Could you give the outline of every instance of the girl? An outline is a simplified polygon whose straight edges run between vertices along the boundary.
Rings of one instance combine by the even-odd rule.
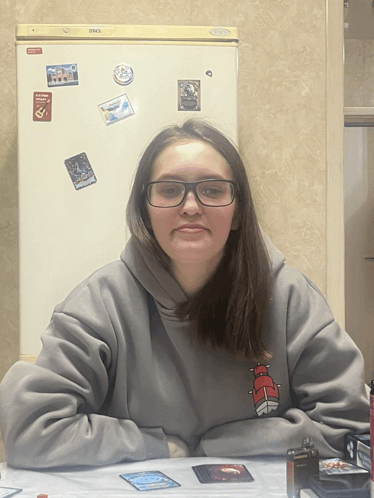
[[[5,376],[1,388],[1,424],[7,460],[10,465],[28,468],[111,464],[119,462],[178,456],[247,456],[261,454],[284,455],[289,447],[298,447],[304,437],[312,437],[322,457],[342,457],[344,434],[369,430],[369,404],[364,388],[362,355],[353,342],[335,321],[323,296],[305,276],[285,264],[283,256],[261,232],[256,217],[244,165],[235,147],[219,131],[204,123],[191,120],[180,127],[173,126],[163,131],[150,143],[139,164],[127,210],[128,223],[132,236],[119,260],[97,271],[78,286],[55,310],[47,331],[42,335],[43,348],[35,364],[16,363]]]

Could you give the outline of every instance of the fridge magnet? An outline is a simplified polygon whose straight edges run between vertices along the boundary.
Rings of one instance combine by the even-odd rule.
[[[33,121],[51,121],[52,113],[52,92],[33,92]]]
[[[43,53],[42,51],[42,47],[27,47],[26,51],[27,55],[38,55]]]
[[[126,93],[115,98],[101,104],[98,107],[100,111],[106,125],[109,125],[117,122],[129,116],[134,114],[132,107]]]
[[[113,73],[113,77],[116,82],[117,83],[121,85],[126,85],[130,84],[133,80],[134,78],[134,74],[133,69],[129,66],[125,64],[119,64],[114,68]]]
[[[90,185],[96,183],[97,180],[87,156],[84,152],[67,159],[64,162],[74,186],[76,190],[81,189]]]
[[[47,81],[48,87],[78,85],[78,71],[77,64],[63,64],[61,65],[54,65],[46,66],[47,77]]]
[[[201,111],[200,100],[200,80],[178,80],[178,111]]]

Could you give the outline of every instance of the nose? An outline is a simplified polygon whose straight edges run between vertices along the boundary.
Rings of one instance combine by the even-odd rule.
[[[185,198],[181,206],[183,213],[185,213],[191,216],[197,213],[201,214],[202,210],[202,206],[200,203],[192,190],[189,190],[186,194]]]

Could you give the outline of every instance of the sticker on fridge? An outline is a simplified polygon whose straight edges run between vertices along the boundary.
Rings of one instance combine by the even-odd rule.
[[[64,162],[71,179],[76,190],[78,190],[93,184],[96,183],[97,180],[87,156],[84,152],[77,155],[71,157],[65,160]]]
[[[78,69],[77,64],[63,64],[61,65],[54,65],[46,66],[47,77],[47,81],[48,87],[69,86],[74,85],[78,85]]]
[[[117,97],[98,105],[99,110],[101,114],[106,125],[110,125],[115,123],[125,118],[134,114],[134,112],[130,102],[126,94],[124,94]]]
[[[51,121],[52,113],[52,92],[33,92],[33,121]]]
[[[178,80],[178,111],[201,111],[200,80]]]
[[[43,54],[42,47],[27,47],[26,51],[27,55],[38,55]]]

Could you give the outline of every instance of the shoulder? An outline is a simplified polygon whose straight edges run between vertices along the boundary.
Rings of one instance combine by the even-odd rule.
[[[94,272],[72,290],[62,303],[56,306],[55,312],[64,312],[69,313],[69,309],[78,307],[85,308],[89,307],[90,303],[98,308],[110,306],[119,303],[124,307],[127,301],[134,303],[136,299],[145,298],[147,292],[122,261],[118,260],[108,264]]]
[[[290,341],[297,336],[300,340],[300,334],[309,339],[320,331],[328,327],[339,328],[336,322],[329,306],[323,294],[313,282],[309,278],[299,271],[285,264],[274,279],[273,292],[271,300],[271,305],[276,317],[284,324],[287,340]]]
[[[273,281],[273,296],[278,299],[282,296],[287,300],[288,304],[302,304],[300,303],[310,304],[313,302],[319,302],[324,304],[328,308],[327,302],[322,292],[308,277],[298,270],[288,265],[284,265],[276,274]]]

